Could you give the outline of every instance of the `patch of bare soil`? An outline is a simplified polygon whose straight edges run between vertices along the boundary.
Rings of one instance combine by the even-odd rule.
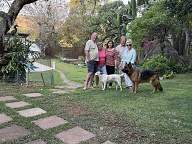
[[[55,103],[63,105],[61,104],[67,104],[68,102],[69,101],[60,100],[59,101],[55,101]]]
[[[125,144],[131,144],[135,142],[139,142],[141,143],[145,141],[147,136],[147,132],[146,132],[143,130],[142,130],[135,125],[134,122],[128,121],[130,120],[126,118],[122,118],[122,117],[109,112],[97,113],[99,112],[88,111],[84,108],[79,105],[79,106],[72,107],[65,109],[65,112],[73,116],[74,119],[77,124],[83,127],[93,130],[94,132],[95,133],[102,138],[110,139],[115,137],[117,139],[121,142],[118,143]],[[76,118],[74,117],[77,116]]]
[[[89,111],[83,110],[79,107],[68,107],[70,108],[66,108],[64,111],[68,114],[75,116],[84,115],[88,115],[91,113],[87,112]]]

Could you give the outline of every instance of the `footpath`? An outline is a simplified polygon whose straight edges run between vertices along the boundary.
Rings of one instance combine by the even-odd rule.
[[[66,144],[77,144],[83,142],[85,142],[90,139],[96,137],[96,135],[82,128],[77,125],[77,126],[74,127],[70,129],[62,131],[53,135],[61,141]],[[10,140],[18,139],[25,136],[32,134],[27,128],[23,127],[18,124],[19,125],[14,125],[0,129],[0,143],[9,143]],[[45,131],[58,126],[63,125],[71,122],[69,122],[62,118],[57,116],[58,115],[53,115],[51,116],[42,118],[31,121],[33,123]],[[73,91],[77,88],[82,86],[83,85],[75,82],[73,82],[69,81],[61,71],[57,70],[56,71],[60,73],[61,78],[63,79],[63,83],[66,83],[65,90],[59,90],[63,88],[63,86],[58,86],[53,89],[53,93],[67,93]],[[21,100],[17,99],[13,96],[0,96],[0,101],[3,101],[6,106],[16,111],[15,109],[18,108],[27,106],[31,104]],[[18,111],[17,110],[18,115],[19,115],[23,117],[34,117],[48,112],[42,109],[40,105],[38,106],[40,107],[31,108]],[[9,114],[4,113],[0,113],[0,125],[8,122],[13,120],[9,115]],[[28,93],[23,95],[30,98],[38,97],[42,97],[44,96],[40,93]],[[24,144],[46,144],[43,140],[39,139],[31,141],[30,141]],[[110,141],[105,142],[101,144],[116,144]],[[48,69],[47,67],[44,68]],[[42,70],[42,65],[41,68]]]

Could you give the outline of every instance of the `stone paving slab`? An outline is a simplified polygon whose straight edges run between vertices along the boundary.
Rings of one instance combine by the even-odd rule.
[[[27,97],[41,97],[43,95],[40,93],[29,93],[27,94],[22,94],[25,95]]]
[[[69,122],[61,118],[56,116],[55,114],[54,116],[50,116],[50,117],[43,118],[33,121],[31,122],[33,122],[37,125],[44,130],[46,130],[50,128],[56,127],[60,125],[68,123]]]
[[[80,86],[69,85],[68,84],[67,89],[75,89],[79,87],[82,87],[84,85]]]
[[[60,139],[63,142],[69,144],[77,144],[83,141],[89,140],[90,138],[95,137],[95,135],[77,126],[73,128],[66,131],[61,132],[56,135],[56,137]]]
[[[45,142],[40,139],[26,143],[24,144],[47,144]]]
[[[13,119],[5,114],[0,114],[0,124],[3,124],[4,123],[12,120]]]
[[[101,144],[116,144],[110,141],[107,141]]]
[[[0,130],[0,143],[3,142],[9,141],[10,140],[17,139],[21,137],[26,136],[31,134],[31,132],[26,129],[25,128],[21,126],[14,125],[12,126],[1,129]]]
[[[29,103],[22,101],[18,102],[6,103],[6,107],[7,106],[11,108],[18,108],[30,105]]]
[[[58,91],[54,91],[53,93],[61,94],[68,93],[73,91],[75,90],[60,90]]]
[[[55,86],[54,88],[62,89],[66,88],[66,86]]]
[[[4,101],[17,100],[17,99],[12,96],[6,96],[4,97],[0,97],[0,101]]]
[[[45,111],[40,108],[33,108],[29,109],[19,111],[16,111],[22,116],[27,117],[31,117],[42,114],[46,113],[46,111]]]

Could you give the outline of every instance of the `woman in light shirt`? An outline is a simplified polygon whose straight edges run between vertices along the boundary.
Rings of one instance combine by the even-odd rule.
[[[132,43],[129,39],[126,43],[127,49],[124,50],[123,53],[120,65],[120,68],[123,69],[126,63],[132,62],[130,63],[133,64],[134,64],[136,60],[136,52],[134,48],[132,48]],[[124,75],[125,80],[126,88],[131,88],[132,86],[132,82],[127,75]]]

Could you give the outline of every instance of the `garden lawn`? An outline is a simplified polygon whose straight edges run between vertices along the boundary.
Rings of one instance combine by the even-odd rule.
[[[26,107],[39,107],[47,111],[47,114],[30,118],[24,118],[18,115],[15,110],[6,107],[4,102],[0,102],[1,107],[0,109],[0,113],[5,113],[14,119],[14,120],[0,126],[2,128],[14,124],[20,125],[30,130],[34,134],[17,140],[10,141],[9,144],[24,143],[34,139],[40,139],[40,138],[48,144],[56,144],[62,143],[53,136],[61,131],[63,131],[75,126],[79,126],[97,135],[95,137],[86,142],[82,142],[82,144],[100,144],[108,140],[117,144],[147,144],[152,143],[167,144],[184,143],[188,144],[192,142],[192,96],[191,92],[192,86],[192,73],[180,74],[171,79],[162,80],[161,83],[164,89],[163,92],[158,92],[151,94],[153,88],[149,83],[141,84],[139,86],[138,93],[136,94],[131,93],[128,89],[123,89],[123,91],[115,90],[115,84],[112,89],[101,90],[101,87],[97,89],[96,88],[84,91],[80,87],[74,92],[66,94],[56,94],[51,92],[48,87],[37,87],[33,84],[29,87],[11,84],[0,83],[1,96],[12,95],[18,99],[33,104]],[[56,68],[63,72],[69,80],[71,80],[82,83],[87,73],[86,68],[82,68],[72,64],[68,64],[54,60],[56,63]],[[45,131],[42,130],[30,122],[41,117],[45,117],[48,115],[56,115],[68,121],[70,123]],[[39,92],[45,95],[41,98],[28,98],[22,95],[28,92]],[[55,79],[55,85],[61,85],[61,81],[58,75]]]

